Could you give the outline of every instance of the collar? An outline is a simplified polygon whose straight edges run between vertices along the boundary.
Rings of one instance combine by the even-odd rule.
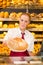
[[[19,27],[18,29],[20,33],[22,32]],[[24,32],[26,35],[26,30]]]

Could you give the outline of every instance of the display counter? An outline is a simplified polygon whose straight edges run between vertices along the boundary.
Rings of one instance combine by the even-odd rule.
[[[43,56],[35,56],[33,57],[0,57],[0,65],[43,65]]]

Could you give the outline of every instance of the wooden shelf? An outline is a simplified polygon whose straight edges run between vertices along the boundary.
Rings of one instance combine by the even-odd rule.
[[[43,29],[39,28],[30,28],[32,29],[27,29],[32,32],[32,31],[36,31],[43,32]]]
[[[39,5],[38,5],[35,3],[29,4],[25,4],[17,5],[13,5],[11,1],[11,5],[8,7],[5,8],[17,9],[26,9],[28,6],[28,9],[43,9],[43,6]],[[1,6],[0,8],[2,8]]]
[[[0,42],[3,42],[3,39],[0,39]]]
[[[39,42],[37,41],[42,42],[43,40],[43,39],[35,39],[34,42]]]
[[[8,18],[0,18],[0,21],[19,21],[15,19],[14,20],[9,18]],[[41,22],[39,21],[43,22],[43,18],[39,19],[37,19],[33,20],[33,19],[30,21],[37,22]]]
[[[16,21],[18,20],[13,20],[9,18],[0,18],[0,21]]]
[[[43,18],[36,19],[38,18],[34,19],[35,18],[31,19],[31,21],[36,22],[41,22],[39,21],[43,22]]]
[[[0,28],[0,31],[7,31],[11,28]]]

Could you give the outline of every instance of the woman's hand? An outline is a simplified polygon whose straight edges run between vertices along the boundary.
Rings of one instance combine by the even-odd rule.
[[[3,41],[3,45],[6,46],[7,46],[7,45],[6,41]]]
[[[30,57],[31,56],[35,56],[35,54],[31,52],[29,52]]]

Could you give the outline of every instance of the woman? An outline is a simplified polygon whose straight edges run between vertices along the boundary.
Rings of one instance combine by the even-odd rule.
[[[20,16],[19,21],[19,28],[14,28],[9,30],[4,39],[3,43],[7,44],[7,41],[10,39],[17,37],[19,37],[23,39],[27,42],[29,46],[27,50],[23,52],[15,52],[11,51],[10,56],[33,56],[33,53],[32,52],[34,48],[34,38],[32,34],[30,34],[32,33],[27,30],[26,29],[27,26],[30,22],[30,15],[28,13],[24,13]]]

